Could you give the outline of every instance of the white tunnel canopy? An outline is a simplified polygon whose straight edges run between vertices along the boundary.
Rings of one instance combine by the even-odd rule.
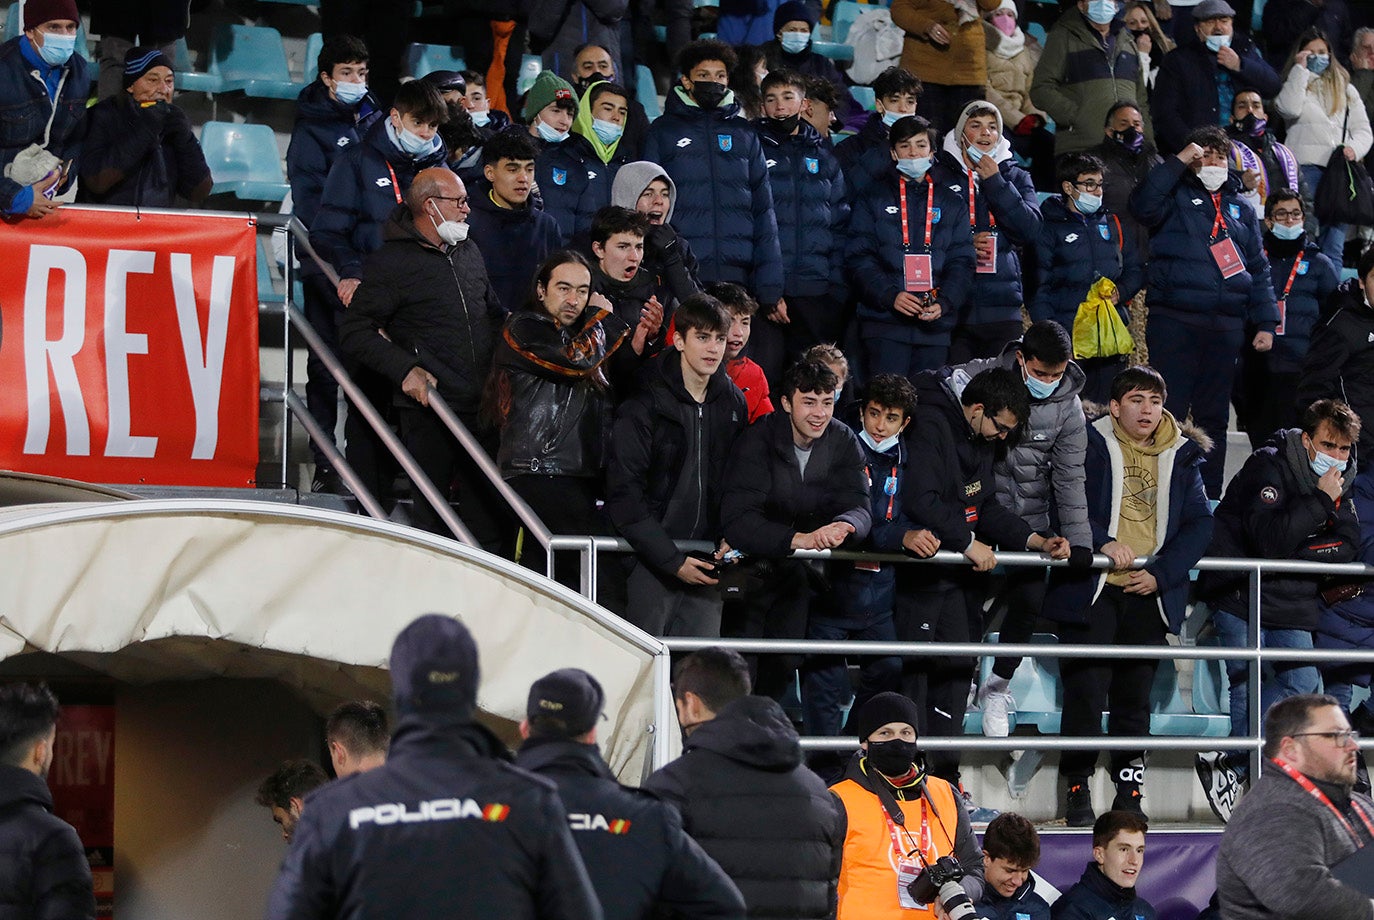
[[[469,627],[479,646],[482,677],[478,704],[485,718],[522,719],[530,683],[560,667],[581,667],[596,676],[606,691],[606,717],[599,739],[607,760],[621,780],[637,785],[650,761],[655,727],[654,660],[662,644],[572,592],[498,557],[394,524],[336,512],[261,502],[198,499],[115,501],[99,503],[25,505],[0,509],[0,660],[35,651],[48,651],[124,682],[142,683],[210,677],[273,678],[296,688],[322,713],[346,698],[389,699],[387,657],[395,634],[418,615],[432,611],[456,616]]]

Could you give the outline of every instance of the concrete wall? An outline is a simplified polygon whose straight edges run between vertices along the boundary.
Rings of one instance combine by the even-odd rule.
[[[121,688],[117,697],[115,756],[115,916],[129,920],[233,920],[261,916],[267,895],[285,851],[281,835],[266,809],[254,804],[255,788],[282,760],[292,757],[321,757],[322,721],[283,686],[264,681],[215,680]]]

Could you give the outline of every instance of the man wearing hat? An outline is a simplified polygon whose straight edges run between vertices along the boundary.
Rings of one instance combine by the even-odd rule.
[[[44,217],[75,197],[75,162],[80,155],[90,80],[87,64],[75,48],[79,16],[75,0],[28,0],[23,9],[23,33],[0,45],[0,98],[5,101],[0,123],[0,212],[8,216]]]
[[[852,99],[844,78],[831,60],[815,51],[812,46],[812,33],[818,21],[818,10],[803,0],[788,0],[778,5],[773,15],[773,38],[762,45],[768,72],[784,70],[803,76],[823,79],[835,86],[840,102],[836,114],[843,120],[850,114],[861,111],[861,106]]]
[[[427,613],[403,629],[391,649],[389,667],[398,722],[385,766],[326,786],[309,795],[267,909],[269,920],[346,917],[356,920],[389,918],[461,920],[500,917],[504,920],[601,920],[603,915],[568,828],[568,817],[552,785],[509,764],[501,741],[474,719],[479,679],[478,650],[468,630],[452,617]]]
[[[1180,42],[1178,48],[1165,56],[1157,77],[1151,104],[1158,147],[1164,153],[1176,153],[1186,146],[1189,133],[1198,127],[1230,124],[1235,96],[1244,89],[1254,90],[1263,98],[1273,98],[1282,87],[1282,80],[1264,59],[1246,34],[1233,32],[1235,10],[1224,0],[1203,0],[1193,8],[1193,27],[1198,41]]]
[[[573,835],[607,920],[636,920],[650,916],[660,907],[669,909],[673,916],[688,918],[744,918],[745,902],[733,882],[683,829],[677,811],[648,794],[619,785],[597,748],[597,724],[604,716],[604,692],[594,676],[573,667],[552,672],[533,683],[520,730],[524,742],[516,758],[517,765],[553,781],[567,810]]]
[[[984,888],[982,852],[956,789],[944,780],[926,774],[917,743],[918,706],[899,693],[886,692],[875,695],[851,716],[850,724],[858,736],[860,750],[853,755],[843,780],[830,788],[847,810],[848,826],[839,878],[839,920],[934,920],[936,899],[949,920],[971,917]],[[948,857],[955,859],[963,878],[912,892],[907,887],[929,866],[954,868]]]
[[[557,220],[564,245],[576,234],[589,232],[593,213],[610,199],[612,172],[600,159],[587,139],[571,130],[578,113],[578,99],[571,84],[550,70],[541,72],[526,96],[523,113],[530,134],[540,148],[535,164],[535,179],[543,201],[544,210]]]
[[[212,185],[212,175],[186,113],[172,102],[174,86],[174,62],[155,48],[132,47],[125,56],[123,92],[110,96],[90,109],[88,132],[80,165],[80,202],[151,207],[173,207],[179,196],[198,204],[208,196]]]

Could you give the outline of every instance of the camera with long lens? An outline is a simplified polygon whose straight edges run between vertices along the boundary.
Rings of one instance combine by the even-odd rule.
[[[932,904],[938,899],[951,920],[964,920],[976,913],[971,900],[959,884],[966,874],[955,856],[942,856],[933,863],[928,863],[908,887],[909,894],[919,904]]]

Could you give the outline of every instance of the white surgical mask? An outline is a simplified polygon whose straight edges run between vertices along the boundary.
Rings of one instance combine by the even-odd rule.
[[[1274,222],[1271,231],[1276,238],[1281,240],[1290,241],[1297,240],[1304,232],[1304,226],[1300,223],[1291,226]]]
[[[1092,214],[1098,211],[1102,204],[1102,197],[1085,192],[1079,194],[1075,201],[1076,208],[1083,214]]]
[[[592,127],[594,132],[603,144],[610,144],[619,140],[623,134],[623,126],[602,119],[592,118]]]
[[[785,53],[796,54],[806,49],[811,40],[809,33],[799,32],[785,32],[781,34],[780,43]]]
[[[1117,12],[1117,6],[1114,0],[1089,0],[1087,11],[1087,17],[1093,22],[1099,24],[1107,24],[1112,22]]]
[[[902,113],[889,110],[885,110],[882,116],[883,123],[888,127],[893,126],[900,118],[904,117]]]
[[[1210,192],[1215,192],[1223,186],[1228,176],[1228,169],[1224,166],[1202,166],[1198,173],[1198,177],[1206,189]]]
[[[1344,472],[1347,466],[1347,461],[1337,459],[1317,450],[1315,457],[1310,461],[1310,465],[1314,473],[1319,477],[1323,476],[1327,472],[1332,469]]]
[[[339,102],[349,106],[354,105],[361,101],[367,93],[368,88],[366,83],[346,82],[339,81],[335,83],[334,93]]]
[[[1232,38],[1230,35],[1217,35],[1213,34],[1206,37],[1205,43],[1207,48],[1214,53],[1219,52],[1221,48],[1230,46]]]
[[[469,230],[469,225],[465,222],[454,221],[445,219],[441,222],[436,222],[431,214],[429,218],[441,240],[449,246],[454,246],[466,240]]]
[[[920,180],[924,178],[932,163],[932,157],[919,157],[917,158],[899,158],[896,162],[896,167],[901,173],[914,180]]]
[[[403,127],[398,130],[389,122],[387,126],[398,147],[404,152],[413,157],[421,156],[434,150],[436,146],[437,138],[424,139]]]
[[[469,113],[475,125],[479,127],[485,126],[491,121],[489,106],[484,108],[471,110]]]
[[[565,131],[560,132],[545,123],[541,119],[536,122],[537,130],[540,136],[545,142],[552,143],[560,143],[568,139],[570,133]]]
[[[900,437],[900,432],[881,441],[877,441],[869,433],[866,428],[861,428],[859,435],[862,441],[870,448],[880,453],[885,453],[889,451],[899,443]]]

